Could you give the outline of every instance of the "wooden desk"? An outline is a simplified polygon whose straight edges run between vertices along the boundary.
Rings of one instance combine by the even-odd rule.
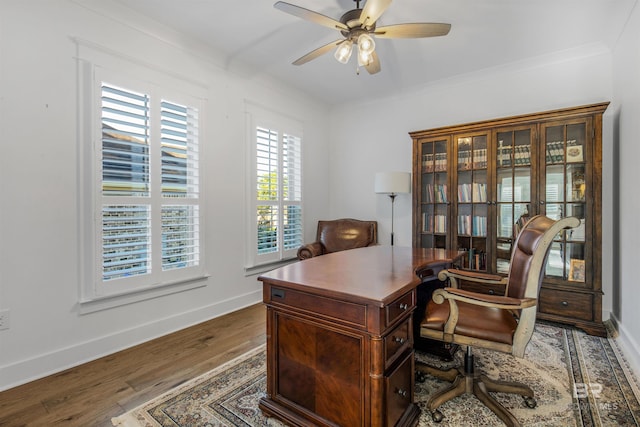
[[[263,300],[267,307],[267,394],[258,405],[267,414],[295,426],[412,426],[418,422],[419,410],[413,402],[414,364],[412,315],[416,302],[416,287],[420,282],[415,271],[436,273],[454,262],[463,253],[438,249],[374,246],[315,257],[274,270],[259,277],[263,284]]]

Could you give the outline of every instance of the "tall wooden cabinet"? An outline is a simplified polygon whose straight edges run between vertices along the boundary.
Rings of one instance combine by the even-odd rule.
[[[539,301],[539,318],[574,325],[593,335],[607,336],[602,321],[601,233],[602,151],[602,116],[609,103],[597,104],[420,131],[410,132],[413,142],[413,243],[414,247],[458,249],[467,251],[462,267],[492,273],[507,274],[512,246],[519,229],[531,215],[543,214],[556,219],[567,216],[577,216],[581,221],[580,227],[559,234],[553,243],[547,264]],[[488,293],[501,292],[495,288],[482,288]]]

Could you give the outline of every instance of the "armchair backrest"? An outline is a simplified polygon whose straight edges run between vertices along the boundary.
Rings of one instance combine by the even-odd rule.
[[[322,220],[318,222],[317,235],[316,240],[322,243],[326,252],[329,253],[369,246],[377,243],[377,221],[364,221],[355,219],[345,218],[346,219],[328,220]]]
[[[553,240],[561,230],[578,226],[580,222],[578,218],[572,217],[565,218],[555,221],[543,215],[537,215],[530,219],[516,238],[511,258],[509,275],[506,296],[521,298],[537,298],[543,277],[547,257],[550,251]],[[513,336],[512,353],[519,357],[523,357],[526,346],[533,334],[537,311],[537,304],[521,310],[516,330]]]
[[[564,229],[576,227],[580,222],[576,217],[570,217],[555,221],[543,215],[536,215],[527,222],[516,238],[511,258],[508,283],[506,296],[518,298],[537,298],[544,273],[545,262],[550,251],[553,240],[560,231]]]

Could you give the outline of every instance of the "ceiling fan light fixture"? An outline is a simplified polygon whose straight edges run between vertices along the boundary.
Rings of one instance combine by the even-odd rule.
[[[341,63],[346,64],[349,60],[351,56],[353,49],[353,42],[348,39],[340,43],[337,48],[334,54],[335,58]]]
[[[373,58],[372,54],[373,52],[369,53],[358,50],[358,65],[361,66],[366,66],[370,64]]]
[[[356,2],[356,8],[346,12],[337,20],[317,12],[283,1],[276,1],[273,7],[289,14],[340,32],[344,39],[335,40],[311,51],[293,62],[293,65],[302,65],[327,53],[335,48],[334,55],[339,63],[347,64],[353,52],[354,44],[357,49],[358,67],[364,66],[369,74],[375,74],[381,71],[379,55],[375,50],[376,46],[373,37],[380,38],[395,39],[435,37],[447,35],[451,28],[451,24],[439,23],[410,23],[389,25],[378,27],[377,22],[391,4],[392,0],[353,0]],[[360,10],[360,4],[365,1],[364,7]]]
[[[367,55],[371,55],[375,49],[375,43],[373,39],[368,33],[363,33],[358,36],[358,51]]]

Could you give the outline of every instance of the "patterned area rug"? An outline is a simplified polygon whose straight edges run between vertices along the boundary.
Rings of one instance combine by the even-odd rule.
[[[528,383],[534,390],[538,406],[534,409],[527,409],[521,397],[500,393],[494,395],[525,426],[638,426],[640,421],[640,390],[637,377],[630,369],[613,338],[602,338],[590,336],[578,330],[539,322],[523,360],[504,354],[474,349],[476,365],[492,378],[509,379]],[[167,393],[111,421],[114,426],[129,427],[186,426],[283,426],[278,421],[264,416],[258,408],[258,400],[265,395],[266,384],[265,347],[264,345],[208,373],[183,384]],[[430,394],[448,384],[430,377],[425,382],[416,384],[415,399],[422,410],[418,426],[502,426],[501,421],[474,397],[465,395],[444,404],[439,408],[446,418],[439,425],[433,422],[424,404]],[[438,359],[419,352],[417,359],[433,365],[445,365]],[[462,363],[463,351],[459,351],[451,364]]]

